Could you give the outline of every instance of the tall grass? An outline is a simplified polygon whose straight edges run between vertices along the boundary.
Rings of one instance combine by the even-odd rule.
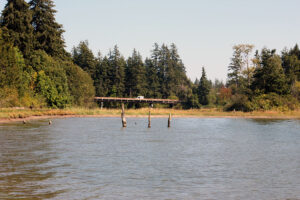
[[[151,109],[151,114],[157,116],[168,116],[170,112],[173,116],[206,117],[256,117],[281,117],[286,118],[290,117],[295,118],[300,118],[300,110],[290,111],[284,111],[276,110],[266,111],[242,112],[225,112],[219,109],[195,109],[185,110],[173,109],[157,108],[155,109]],[[120,116],[121,112],[121,109],[103,109],[97,108],[93,109],[81,108],[54,109],[20,109],[6,108],[2,108],[0,111],[0,119],[10,119],[25,118],[33,116],[62,116],[71,115],[94,116]],[[125,111],[127,116],[146,116],[149,112],[149,108],[142,108],[140,109],[129,109]]]

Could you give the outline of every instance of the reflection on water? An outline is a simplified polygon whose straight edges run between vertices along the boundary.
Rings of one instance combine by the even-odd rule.
[[[252,119],[248,119],[258,124],[265,125],[270,125],[278,123],[281,124],[279,123],[292,121],[294,120],[289,120],[273,119],[261,119],[256,118]]]
[[[14,126],[10,125],[1,126],[0,137],[0,199],[10,199],[27,198],[29,199],[33,198],[38,199],[50,198],[61,192],[57,191],[51,192],[51,186],[47,184],[42,184],[46,180],[52,178],[54,174],[53,168],[50,164],[52,159],[56,159],[55,152],[51,152],[49,133],[38,124],[25,125],[15,124]]]
[[[32,124],[12,124],[0,126],[0,199],[154,199],[300,199],[300,121],[290,120],[202,119],[173,119],[171,128],[167,129],[167,119],[152,119],[152,129],[147,129],[147,119],[128,119],[128,128],[124,129],[120,128],[120,118],[83,119],[53,119],[53,126],[48,126],[46,121],[33,122]]]

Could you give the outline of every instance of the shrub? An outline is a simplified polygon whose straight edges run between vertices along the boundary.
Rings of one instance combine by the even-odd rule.
[[[252,106],[254,110],[270,110],[276,108],[276,109],[287,110],[293,110],[297,108],[298,106],[298,104],[297,99],[296,99],[290,95],[288,95],[282,96],[275,93],[271,93],[267,94],[264,94],[257,96],[252,99]]]
[[[248,112],[253,111],[253,108],[250,101],[249,101],[247,96],[245,95],[237,94],[232,96],[231,101],[226,107],[225,105],[225,110],[228,111],[239,111]]]

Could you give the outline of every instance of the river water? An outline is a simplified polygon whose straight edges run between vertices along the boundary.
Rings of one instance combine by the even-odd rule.
[[[300,121],[294,120],[264,120],[242,119],[205,119],[183,118],[173,119],[171,128],[167,128],[167,119],[152,118],[152,129],[147,129],[147,119],[133,118],[128,118],[128,128],[122,130],[120,118],[69,118],[53,120],[53,124],[49,126],[47,121],[37,121],[24,125],[20,123],[16,124],[0,125],[0,199],[131,199],[262,199],[300,199]]]

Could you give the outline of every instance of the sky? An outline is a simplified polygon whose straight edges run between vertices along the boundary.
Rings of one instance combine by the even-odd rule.
[[[117,44],[124,57],[130,56],[134,48],[140,52],[144,59],[150,56],[154,43],[163,44],[175,43],[178,48],[181,57],[186,67],[188,77],[192,80],[201,77],[201,68],[205,67],[209,79],[219,79],[226,81],[228,66],[233,53],[232,46],[238,44],[253,44],[259,50],[264,47],[276,49],[279,54],[285,47],[292,48],[296,43],[300,44],[300,0],[295,0],[54,0],[55,8],[58,11],[56,15],[57,22],[63,25],[65,31],[64,36],[68,52],[81,41],[88,40],[89,46],[96,55],[99,51],[104,55]],[[6,0],[0,0],[0,10],[5,6]]]

